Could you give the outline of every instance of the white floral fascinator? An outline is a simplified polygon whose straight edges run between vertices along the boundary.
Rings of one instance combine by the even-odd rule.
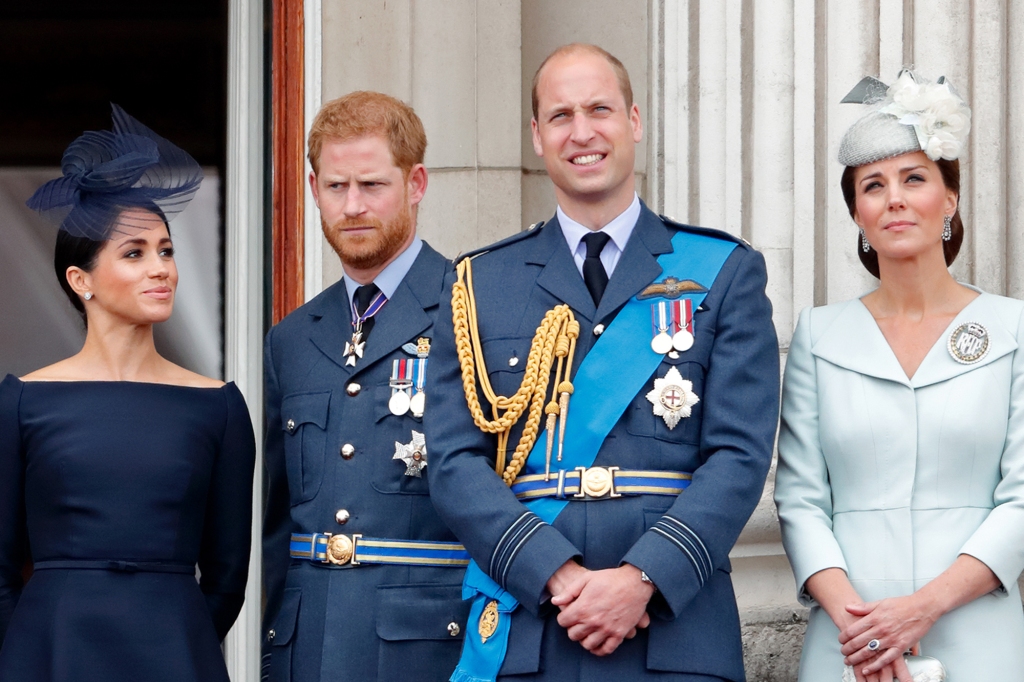
[[[839,151],[839,160],[843,165],[854,167],[911,152],[922,151],[933,160],[943,159],[952,160],[960,157],[970,130],[971,110],[943,76],[933,82],[905,69],[890,87],[872,77],[864,78],[841,102],[848,103],[875,104],[876,108],[851,126],[842,139]]]

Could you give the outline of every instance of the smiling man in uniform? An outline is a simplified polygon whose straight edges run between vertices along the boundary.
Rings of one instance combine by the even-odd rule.
[[[427,417],[427,435],[432,447],[430,478],[436,507],[473,557],[463,589],[473,602],[462,659],[453,680],[654,680],[696,682],[743,679],[742,649],[728,554],[759,499],[772,456],[779,397],[778,347],[767,296],[765,262],[759,253],[725,232],[676,224],[649,211],[634,191],[635,149],[644,131],[625,67],[614,57],[593,44],[560,47],[543,62],[534,78],[532,140],[554,186],[558,209],[549,222],[463,258],[439,317],[430,388],[437,411]]]

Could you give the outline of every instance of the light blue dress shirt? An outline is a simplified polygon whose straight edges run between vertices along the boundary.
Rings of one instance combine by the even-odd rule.
[[[412,266],[422,248],[423,241],[416,235],[413,240],[407,248],[375,277],[373,281],[389,300],[393,297],[398,287]],[[355,303],[354,298],[356,289],[361,285],[345,273],[343,277],[345,282],[353,318],[355,317]]]
[[[611,238],[602,251],[600,258],[607,274],[610,278],[632,232],[640,216],[641,208],[638,196],[634,193],[634,199],[627,209],[598,231],[607,233]],[[583,237],[593,231],[567,216],[559,205],[556,211],[558,221],[570,250],[573,254],[576,266],[582,277],[583,265],[586,255],[586,246],[582,241]]]

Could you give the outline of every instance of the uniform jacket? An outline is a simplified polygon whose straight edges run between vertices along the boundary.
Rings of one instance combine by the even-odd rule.
[[[771,459],[778,409],[778,347],[765,290],[766,274],[762,256],[744,244],[738,244],[718,275],[695,317],[695,346],[675,360],[667,357],[613,428],[596,457],[595,466],[693,472],[693,484],[678,497],[643,496],[569,503],[552,525],[545,524],[521,505],[493,470],[496,440],[475,427],[466,405],[450,320],[450,286],[446,289],[435,346],[431,390],[436,410],[427,416],[427,435],[434,448],[429,480],[439,512],[483,569],[522,604],[515,612],[502,674],[536,674],[538,678],[567,680],[642,679],[657,673],[699,673],[734,680],[744,679],[739,626],[727,555],[759,498]],[[681,228],[732,240],[726,233],[672,224],[644,208],[596,310],[556,220],[496,245],[472,261],[479,327],[490,379],[498,395],[511,395],[519,387],[534,332],[545,313],[557,304],[569,304],[581,326],[575,359],[576,366],[594,344],[596,326],[610,324],[619,308],[646,286],[669,275],[685,279],[686,272],[662,272],[656,257],[671,250],[671,236]],[[654,624],[609,657],[597,658],[567,639],[546,599],[545,584],[556,569],[574,557],[593,570],[628,562],[644,570],[661,590],[650,603]],[[700,399],[689,416],[670,431],[644,396],[674,364]],[[650,344],[650,329],[636,329],[636,344]],[[615,367],[609,367],[607,391],[615,391]],[[524,419],[513,433],[508,450],[514,449]],[[650,530],[661,523],[665,534]],[[691,679],[684,675],[657,679]]]
[[[943,660],[953,680],[1024,680],[1024,622],[1016,580],[1024,567],[1024,355],[1017,349],[1024,336],[1024,302],[983,293],[962,310],[931,349],[912,378],[908,379],[869,311],[859,299],[802,312],[789,353],[785,377],[779,462],[775,492],[786,550],[792,564],[801,600],[812,608],[800,680],[838,679],[842,672],[837,628],[803,589],[808,577],[833,566],[845,570],[861,597],[867,601],[910,594],[947,569],[961,553],[974,556],[991,568],[1005,588],[943,616],[922,641],[923,653]],[[988,331],[991,346],[986,356],[972,365],[955,362],[947,347],[951,332],[964,322],[980,322]]]
[[[461,601],[462,568],[367,565],[331,567],[289,557],[290,533],[332,532],[402,540],[455,540],[431,506],[426,478],[406,476],[404,462],[393,459],[397,443],[410,443],[413,429],[422,433],[421,420],[411,415],[395,416],[388,410],[392,359],[415,357],[401,347],[422,337],[432,338],[443,280],[451,264],[425,244],[395,294],[377,314],[362,357],[355,367],[347,367],[342,352],[352,333],[349,297],[343,279],[288,316],[268,334],[265,345],[267,506],[264,528],[264,564],[267,598],[263,675],[273,680],[446,680],[458,658],[468,605]],[[348,510],[350,519],[342,526],[335,519],[338,509]],[[346,459],[339,454],[344,444],[354,446],[354,455]]]

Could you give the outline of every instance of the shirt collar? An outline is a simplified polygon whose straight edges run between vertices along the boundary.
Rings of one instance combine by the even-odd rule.
[[[641,208],[639,197],[634,193],[633,201],[624,211],[599,230],[608,234],[612,241],[620,252],[624,251],[627,242],[640,216]],[[583,237],[593,231],[570,218],[559,205],[556,210],[556,215],[571,253],[575,254]]]
[[[421,251],[423,242],[417,235],[406,249],[380,272],[373,281],[389,300],[393,297],[399,286]],[[361,285],[345,273],[343,276],[349,296],[350,305],[354,311],[354,298],[355,290]]]

